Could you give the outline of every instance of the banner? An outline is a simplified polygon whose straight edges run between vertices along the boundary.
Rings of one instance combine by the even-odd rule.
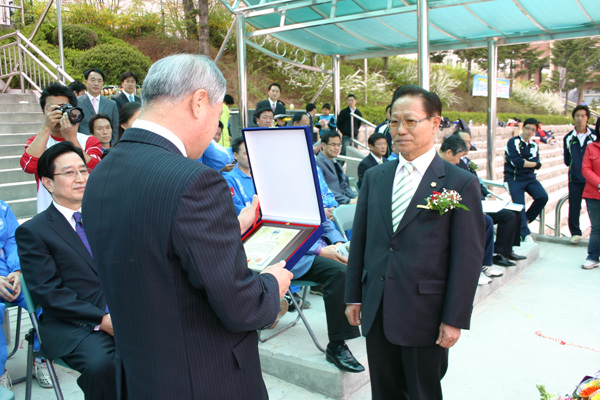
[[[472,96],[481,96],[488,97],[488,77],[481,75],[474,75],[473,79],[473,83]],[[497,98],[509,98],[510,96],[509,90],[510,86],[509,80],[497,78],[496,85]]]

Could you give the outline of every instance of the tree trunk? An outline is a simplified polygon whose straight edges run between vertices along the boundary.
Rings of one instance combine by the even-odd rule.
[[[469,59],[467,63],[467,72],[466,89],[467,93],[472,94],[472,90],[470,88],[471,69],[472,65],[472,60]]]
[[[210,57],[209,51],[210,47],[209,36],[209,21],[208,17],[209,13],[208,0],[199,0],[198,17],[199,15],[199,53]]]
[[[382,73],[383,77],[387,78],[388,71],[388,67],[389,57],[383,57],[383,68]]]
[[[184,9],[184,21],[185,31],[187,39],[195,39],[197,36],[197,25],[196,18],[197,10],[195,9],[193,0],[182,0],[182,4]],[[200,0],[201,2],[204,0]]]

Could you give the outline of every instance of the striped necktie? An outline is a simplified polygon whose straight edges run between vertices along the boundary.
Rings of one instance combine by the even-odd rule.
[[[135,100],[133,95],[129,95],[129,98],[130,102],[134,102]]]
[[[395,232],[412,198],[413,192],[413,184],[411,175],[415,167],[408,161],[403,167],[401,172],[402,176],[397,183],[392,198],[392,213],[393,231]]]

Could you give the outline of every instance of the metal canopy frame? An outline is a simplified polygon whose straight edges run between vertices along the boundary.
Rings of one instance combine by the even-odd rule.
[[[242,127],[247,125],[246,50],[247,44],[293,65],[332,75],[335,110],[340,111],[340,62],[344,59],[358,59],[418,53],[419,85],[429,89],[429,57],[421,55],[435,51],[487,47],[489,60],[488,143],[492,143],[495,136],[496,103],[494,82],[497,74],[497,46],[594,36],[600,36],[600,8],[597,0],[243,0],[220,0],[236,17],[240,93],[239,102]],[[309,67],[271,52],[248,40],[269,35],[285,43],[331,58],[332,70]],[[488,164],[493,165],[493,149],[488,148]],[[488,167],[488,179],[493,171]],[[247,31],[246,23],[253,28]]]

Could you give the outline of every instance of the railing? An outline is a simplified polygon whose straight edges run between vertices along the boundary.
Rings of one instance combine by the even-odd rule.
[[[24,36],[18,31],[6,35],[0,36],[0,41],[14,38],[15,41],[0,47],[0,79],[9,79],[1,93],[6,92],[13,77],[19,76],[21,92],[25,93],[27,83],[29,87],[41,92],[43,87],[47,86],[51,82],[57,81],[70,83],[74,79],[66,73],[63,68],[55,63]]]
[[[19,5],[11,5],[12,1],[8,2],[8,4],[0,4],[0,24],[5,25],[14,25],[15,22],[13,18],[14,14],[13,10],[20,10],[21,24],[25,26],[24,11],[23,4],[23,0],[22,0]]]

